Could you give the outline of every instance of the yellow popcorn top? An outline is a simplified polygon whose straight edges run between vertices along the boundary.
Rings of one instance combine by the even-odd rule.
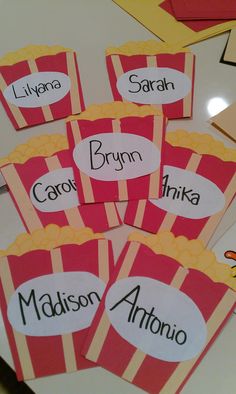
[[[110,47],[106,49],[106,55],[118,54],[119,55],[125,55],[129,56],[142,54],[147,55],[155,55],[161,53],[167,53],[174,54],[180,52],[189,52],[189,48],[182,48],[175,44],[170,44],[165,42],[153,40],[149,40],[145,41],[130,41],[118,47]]]
[[[81,120],[94,120],[104,118],[120,118],[130,116],[136,116],[143,117],[151,115],[162,115],[162,113],[153,106],[149,105],[145,105],[139,106],[133,103],[124,102],[120,101],[116,101],[114,102],[101,104],[89,106],[86,110],[82,112],[78,115],[68,117],[66,121]]]
[[[31,138],[23,144],[18,145],[10,154],[3,158],[0,158],[0,167],[9,164],[14,164],[18,163],[22,164],[31,158],[38,156],[48,157],[62,150],[68,149],[68,145],[67,136],[60,134],[52,134],[50,135],[43,135]]]
[[[211,135],[207,134],[202,134],[195,132],[187,132],[189,131],[178,129],[180,130],[172,131],[166,133],[166,141],[174,146],[187,148],[191,149],[199,154],[208,154],[219,158],[224,161],[229,161],[236,162],[236,149],[229,148],[224,145],[221,141],[214,139]]]
[[[76,229],[70,226],[60,227],[54,224],[49,224],[44,228],[33,231],[31,234],[27,233],[23,233],[19,235],[13,243],[5,250],[0,250],[0,257],[11,255],[19,256],[24,254],[30,251],[37,250],[49,250],[63,245],[70,244],[75,244],[79,245],[84,243],[90,240],[97,239],[102,239],[105,237],[99,233],[94,233],[91,228],[86,228]]]
[[[129,235],[129,241],[136,241],[149,247],[154,253],[168,256],[174,259],[186,268],[192,268],[201,271],[215,282],[219,282],[225,284],[234,290],[236,290],[236,278],[233,277],[234,271],[229,265],[218,262],[215,255],[212,251],[205,248],[203,242],[197,239],[188,240],[185,236],[179,236],[175,237],[173,233],[168,231],[161,231],[156,234],[145,236],[141,233],[135,232]]]
[[[6,53],[1,59],[0,57],[0,66],[3,66],[12,65],[25,60],[34,59],[38,58],[42,56],[53,55],[55,55],[61,52],[73,52],[73,49],[62,47],[64,46],[56,45],[52,46],[42,45],[29,45],[23,48],[22,48],[15,51]]]

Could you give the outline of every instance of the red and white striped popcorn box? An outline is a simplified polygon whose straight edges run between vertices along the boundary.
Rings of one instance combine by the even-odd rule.
[[[27,231],[31,232],[52,223],[62,226],[68,224],[76,228],[89,227],[96,231],[104,231],[122,224],[115,203],[111,202],[93,204],[81,205],[78,198],[77,186],[74,180],[71,157],[68,148],[68,142],[64,135],[56,134],[54,135],[44,135],[32,138],[22,145],[20,145],[7,157],[0,160],[1,172],[7,184],[12,199],[25,226]]]
[[[67,117],[71,114],[76,114],[81,112],[85,108],[76,55],[75,51],[59,46],[52,46],[52,47],[36,45],[32,45],[13,52],[9,53],[0,59],[0,98],[4,108],[13,125],[16,130],[32,126]]]
[[[160,194],[162,174],[162,147],[165,136],[166,118],[159,114],[156,108],[149,106],[138,106],[131,103],[114,102],[100,105],[93,105],[77,116],[68,118],[67,125],[67,132],[70,150],[73,161],[73,166],[75,178],[78,188],[79,199],[82,204],[106,201],[121,201],[144,198],[157,198]]]
[[[113,48],[108,48],[106,52],[106,63],[111,87],[114,99],[132,102],[139,104],[150,104],[155,105],[170,119],[191,117],[192,113],[194,84],[195,56],[186,48],[178,48],[166,43],[151,40],[144,42],[129,42],[119,47]]]
[[[124,221],[128,224],[153,233],[162,230],[170,230],[176,235],[183,235],[189,238],[199,238],[207,245],[216,228],[234,197],[236,190],[236,150],[224,147],[224,145],[207,134],[191,133],[184,131],[168,132],[166,136],[167,141],[165,145],[163,181],[162,186],[162,198],[151,200],[129,201],[126,211]]]
[[[227,284],[218,282],[224,282],[227,276],[229,283],[236,280],[231,277],[230,266],[224,267],[215,260],[211,258],[211,270],[206,269],[209,265],[209,256],[213,257],[213,253],[204,249],[200,241],[191,240],[184,243],[182,237],[175,238],[171,232],[159,235],[166,240],[165,245],[159,253],[160,240],[155,240],[153,235],[144,240],[142,235],[131,236],[129,241],[124,248],[118,261],[114,272],[105,291],[81,353],[87,358],[124,379],[152,394],[174,394],[179,393],[229,318],[234,308],[236,300],[236,293]],[[182,265],[181,261],[186,263],[186,252],[192,253],[192,257],[187,264]],[[200,249],[200,255],[196,255],[196,241]],[[201,257],[205,257],[205,270],[203,262]],[[172,243],[169,242],[172,235]]]
[[[93,234],[89,229],[75,230],[68,226],[60,228],[54,225],[30,234],[21,234],[13,245],[6,251],[0,251],[1,256],[0,263],[0,305],[18,380],[25,380],[55,374],[70,372],[87,368],[96,366],[81,355],[81,348],[113,267],[113,256],[111,242],[102,238],[100,234]],[[57,246],[61,243],[62,246],[53,248],[53,243]]]

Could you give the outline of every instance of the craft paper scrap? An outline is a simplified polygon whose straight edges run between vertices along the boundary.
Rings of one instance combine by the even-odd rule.
[[[107,201],[120,201],[133,199],[158,197],[160,192],[162,175],[162,147],[167,119],[155,108],[151,106],[138,106],[132,103],[115,102],[99,105],[93,105],[77,116],[68,118],[67,125],[67,131],[70,150],[73,161],[75,180],[78,186],[78,192],[80,204]]]
[[[162,186],[162,198],[149,200],[129,201],[126,210],[124,222],[150,232],[155,233],[160,230],[170,230],[176,235],[184,235],[190,238],[199,238],[207,245],[221,219],[234,197],[236,190],[236,150],[228,148],[208,134],[192,133],[182,130],[166,133],[166,143],[164,157],[164,166]]]
[[[223,59],[220,61],[231,64],[236,65],[236,28],[235,28],[231,30],[227,44],[223,55]]]
[[[13,125],[16,130],[66,117],[72,114],[80,113],[84,108],[84,102],[78,67],[76,53],[71,49],[57,46],[30,45],[26,47],[13,52],[8,53],[0,59],[0,98],[4,108]]]
[[[223,3],[219,0],[208,0],[207,2],[204,0],[171,0],[171,5],[173,9],[176,19],[181,20],[194,20],[205,19],[209,20],[216,19],[220,20],[225,19],[236,19],[236,4],[234,0],[225,0]]]
[[[228,265],[232,267],[233,273],[234,278],[236,278],[236,240],[235,242],[236,221],[224,234],[217,242],[213,247],[213,250],[217,257],[218,261]]]
[[[59,134],[43,135],[31,138],[24,144],[18,146],[6,157],[0,160],[1,171],[8,186],[11,197],[27,230],[30,232],[43,227],[50,223],[54,223],[61,226],[69,224],[76,228],[89,227],[96,231],[105,231],[121,224],[121,220],[114,202],[110,202],[86,205],[80,205],[72,167],[72,161],[69,153],[67,140],[66,136]]]
[[[115,100],[122,100],[132,102],[139,104],[148,104],[157,105],[160,110],[170,119],[188,117],[192,116],[192,107],[194,87],[194,76],[195,56],[187,49],[180,48],[153,40],[141,42],[129,42],[119,47],[106,49],[106,63],[112,91]]]
[[[130,241],[126,244],[116,265],[115,271],[106,289],[92,324],[82,352],[90,360],[128,381],[152,394],[175,394],[180,392],[183,386],[207,351],[232,313],[236,299],[236,293],[228,287],[228,283],[233,284],[236,290],[235,279],[231,277],[230,267],[218,263],[213,253],[205,249],[200,241],[188,240],[184,237],[174,238],[172,233],[167,232],[146,238],[140,234],[131,236]],[[160,248],[159,237],[164,241],[165,249]]]
[[[236,243],[235,239],[236,229],[236,222],[235,224],[231,226],[217,242],[213,247],[212,249],[216,256],[218,261],[224,264],[228,264],[231,268],[232,272],[232,276],[236,282]],[[236,314],[236,308],[233,313]]]
[[[0,268],[0,305],[17,375],[18,380],[31,379],[48,375],[74,371],[91,367],[95,365],[80,355],[81,348],[113,267],[113,258],[111,242],[102,238],[101,234],[96,234],[86,228],[76,230],[68,226],[60,228],[54,225],[48,225],[45,229],[37,230],[32,234],[21,234],[7,251],[1,251]],[[61,243],[61,247],[53,248]]]
[[[200,41],[228,30],[236,26],[236,20],[228,21],[223,20],[221,21],[215,20],[185,21],[177,21],[175,18],[172,6],[170,0],[145,0],[145,2],[142,0],[112,0],[158,37],[168,43],[178,43],[178,45],[183,46],[189,45]]]
[[[235,142],[236,142],[236,130],[235,126],[236,120],[236,102],[234,102],[234,103],[227,107],[227,108],[216,115],[209,120],[211,124],[229,138]]]

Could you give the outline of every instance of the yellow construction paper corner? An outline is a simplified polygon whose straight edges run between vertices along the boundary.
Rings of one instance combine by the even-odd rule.
[[[174,131],[169,131],[166,135],[166,141],[173,146],[188,148],[194,151],[199,154],[208,154],[219,158],[224,161],[229,161],[236,162],[236,149],[229,148],[224,145],[221,141],[214,139],[211,135],[207,134],[201,134],[198,132],[189,132],[182,129]]]
[[[35,59],[42,56],[53,55],[55,55],[62,52],[73,52],[73,49],[62,47],[64,46],[56,45],[52,46],[42,45],[29,45],[25,47],[12,52],[10,52],[6,54],[1,58],[0,59],[0,66],[12,65],[21,61],[32,59]]]
[[[198,239],[189,240],[184,236],[179,236],[175,237],[173,233],[168,231],[161,231],[156,234],[145,236],[142,233],[134,232],[129,235],[128,240],[131,241],[138,242],[145,245],[151,249],[154,253],[168,256],[180,263],[184,267],[199,270],[209,277],[215,282],[223,283],[225,284],[234,290],[236,290],[236,278],[233,277],[234,272],[229,265],[218,262],[214,253],[205,247],[202,241]]]
[[[153,55],[162,53],[166,53],[175,54],[181,52],[189,52],[189,48],[182,48],[176,45],[171,45],[167,43],[155,40],[149,40],[145,41],[130,41],[118,47],[110,47],[106,49],[106,55],[110,55],[114,54],[125,55],[129,56],[141,54],[148,55]]]
[[[228,21],[208,28],[201,31],[195,32],[180,21],[178,21],[170,14],[160,7],[160,5],[164,0],[112,0],[118,5],[132,16],[149,30],[165,42],[178,45],[183,47],[197,42],[231,29],[236,26],[236,20]]]
[[[54,224],[49,224],[44,228],[35,230],[31,234],[27,233],[23,233],[19,235],[13,243],[5,250],[0,250],[0,257],[12,255],[19,256],[31,251],[38,250],[50,250],[57,247],[69,244],[75,244],[79,245],[91,240],[96,239],[104,239],[103,234],[93,232],[92,229],[85,227],[80,229],[76,229],[70,226],[60,227]]]
[[[143,117],[151,115],[163,115],[156,107],[149,105],[145,105],[139,106],[133,103],[124,102],[120,101],[115,102],[107,103],[89,106],[86,110],[82,112],[78,115],[67,117],[66,122],[77,120],[93,120],[105,118],[121,118],[129,116],[136,116]]]
[[[33,137],[28,140],[23,144],[18,145],[14,150],[5,157],[0,158],[0,167],[9,164],[22,164],[34,157],[40,156],[43,157],[49,157],[57,152],[63,150],[68,149],[68,145],[67,136],[60,134],[52,134],[48,135],[42,135]]]

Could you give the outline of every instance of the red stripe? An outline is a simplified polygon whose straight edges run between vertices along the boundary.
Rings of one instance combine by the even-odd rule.
[[[109,77],[110,85],[112,92],[112,93],[114,100],[119,101],[123,101],[123,99],[121,95],[119,93],[116,87],[117,78],[114,70],[110,54],[109,56],[106,56],[106,63],[108,75]]]
[[[129,56],[123,55],[119,55],[122,67],[124,71],[124,72],[128,72],[128,71],[140,68],[144,68],[147,67],[147,55],[135,55]]]
[[[149,356],[146,356],[143,362],[141,367],[134,378],[132,383],[137,386],[147,391],[151,394],[158,394],[171,375],[179,364],[178,362],[171,362],[167,363],[166,361],[162,361]]]
[[[121,377],[132,356],[136,349],[136,348],[123,339],[122,337],[118,335],[114,328],[110,326],[106,339],[98,358],[97,364],[103,366],[103,367]]]
[[[0,301],[1,311],[7,335],[11,350],[11,352],[18,380],[23,380],[23,372],[22,370],[18,352],[17,349],[15,340],[11,324],[9,322],[7,314],[7,302],[5,298],[5,294],[3,289],[1,279],[0,282]],[[8,258],[9,262],[13,256],[9,256]]]
[[[36,377],[41,377],[56,374],[62,373],[66,372],[62,341],[61,336],[40,337],[40,336],[35,337],[31,336],[26,336],[32,363]]]
[[[230,181],[234,175],[236,171],[236,162],[225,162],[214,156],[204,155],[200,163],[198,168],[197,173],[210,180],[218,186],[221,191],[225,191]]]

